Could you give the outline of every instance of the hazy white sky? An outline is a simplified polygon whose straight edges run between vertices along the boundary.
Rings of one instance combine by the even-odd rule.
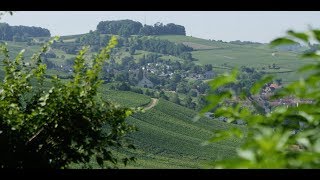
[[[235,40],[243,40],[262,42],[268,42],[275,38],[285,34],[286,30],[290,29],[297,30],[306,30],[310,24],[313,28],[320,28],[320,11],[297,11],[295,12],[289,11],[204,11],[16,11],[13,16],[6,15],[0,20],[11,25],[39,26],[49,29],[52,35],[66,35],[86,33],[91,30],[95,30],[97,25],[100,21],[111,20],[129,19],[152,25],[158,22],[179,24],[185,26],[187,35],[208,39],[228,41]]]

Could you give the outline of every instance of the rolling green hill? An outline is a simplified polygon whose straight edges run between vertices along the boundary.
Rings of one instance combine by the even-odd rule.
[[[154,36],[160,39],[178,43],[182,43],[193,48],[192,54],[195,59],[197,64],[212,64],[218,74],[228,71],[233,68],[243,66],[253,67],[257,70],[273,74],[277,77],[282,78],[284,83],[299,79],[300,76],[297,73],[298,68],[305,64],[314,61],[312,60],[300,60],[297,53],[291,52],[277,51],[264,44],[258,45],[238,45],[219,41],[207,40],[195,37],[176,35],[165,35],[161,36]],[[30,57],[33,53],[38,51],[40,48],[36,45],[29,46],[23,42],[7,42],[11,55],[17,54],[22,48],[26,49],[25,57]],[[63,54],[65,59],[75,57],[75,55],[67,54],[60,50],[52,49],[57,56],[56,58],[48,58],[58,65],[62,64],[64,60],[61,58]],[[68,36],[62,36],[61,38],[65,43],[72,42],[82,35],[72,35]],[[123,49],[121,49],[115,58],[116,62],[121,58],[130,54]],[[135,60],[151,52],[138,50],[134,56]],[[161,58],[181,61],[183,61],[183,59],[173,56],[163,54]],[[274,64],[280,67],[279,69],[268,69],[268,66]]]
[[[197,59],[196,63],[201,64],[212,64],[216,71],[220,73],[227,71],[232,68],[237,67],[245,66],[249,67],[253,67],[259,71],[264,71],[273,74],[277,77],[282,78],[284,83],[299,79],[302,75],[297,74],[298,69],[305,64],[315,62],[312,60],[303,60],[299,59],[299,55],[297,53],[293,52],[276,51],[275,49],[271,49],[268,45],[238,45],[234,44],[208,40],[187,36],[167,35],[169,36],[157,36],[158,38],[167,40],[178,43],[184,43],[185,45],[189,45],[195,49],[192,53],[193,57]],[[280,69],[268,69],[268,66],[274,64],[280,67]]]
[[[235,153],[235,148],[239,146],[242,140],[236,139],[232,139],[204,146],[202,144],[212,136],[215,130],[227,129],[233,126],[240,126],[222,122],[204,117],[197,121],[193,120],[197,112],[170,102],[163,99],[159,99],[154,107],[144,111],[136,113],[131,116],[127,119],[129,123],[137,127],[138,131],[131,133],[128,137],[137,148],[134,150],[129,150],[113,151],[119,157],[124,157],[124,155],[129,155],[137,158],[136,162],[131,162],[126,166],[119,164],[120,168],[140,169],[159,168],[173,169],[180,168],[206,168],[206,164],[219,160],[232,157]],[[145,103],[150,101],[150,97],[132,92],[122,91],[114,91],[105,89],[101,91],[101,95],[108,94],[106,98],[113,101],[118,99],[119,104],[124,107],[145,107],[150,105]],[[92,160],[92,168],[99,168],[99,166]],[[73,168],[81,168],[77,164],[70,166]],[[242,129],[245,130],[244,126]]]
[[[119,166],[122,168],[204,168],[206,163],[230,157],[235,154],[235,149],[241,142],[235,139],[212,144],[205,146],[200,145],[213,135],[214,130],[226,129],[236,125],[221,122],[204,117],[197,121],[192,120],[197,114],[197,112],[162,99],[160,99],[154,107],[146,111],[137,113],[128,118],[128,122],[136,126],[139,130],[130,134],[129,137],[138,149],[118,152],[119,157],[125,154],[133,155],[137,158],[136,162],[129,163],[127,167]],[[107,99],[119,102],[120,105],[127,107],[137,107],[146,106],[150,101],[150,97],[132,92],[120,91],[115,91],[105,90],[100,94],[107,94]]]
[[[132,140],[138,146],[138,152],[131,152],[138,158],[137,163],[131,164],[128,168],[134,167],[143,168],[199,168],[204,167],[205,163],[230,157],[235,154],[235,148],[241,143],[235,140],[230,140],[221,142],[206,146],[201,146],[202,143],[212,136],[214,130],[219,130],[229,128],[233,125],[206,118],[202,118],[194,123],[193,118],[198,114],[194,111],[162,99],[161,98],[155,107],[144,113],[139,113],[134,115],[128,119],[130,123],[136,125],[139,130],[131,135]]]

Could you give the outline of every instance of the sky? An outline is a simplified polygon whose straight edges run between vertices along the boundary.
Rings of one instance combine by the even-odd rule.
[[[51,35],[67,35],[88,33],[91,30],[95,30],[97,25],[100,21],[113,20],[129,19],[140,22],[144,24],[152,25],[158,22],[162,22],[163,24],[172,23],[183,25],[186,29],[186,35],[201,38],[228,41],[238,40],[245,41],[252,41],[256,42],[267,43],[276,38],[285,35],[285,32],[290,29],[298,31],[307,30],[309,26],[316,28],[320,28],[320,11],[15,11],[12,17],[8,14],[4,15],[0,21],[13,25],[39,26],[50,30]]]

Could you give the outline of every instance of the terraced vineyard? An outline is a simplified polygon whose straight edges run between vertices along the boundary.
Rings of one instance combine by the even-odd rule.
[[[128,135],[128,137],[138,149],[134,150],[127,149],[113,152],[119,157],[126,155],[137,157],[137,162],[130,162],[126,167],[119,163],[119,168],[132,168],[136,169],[155,168],[206,168],[208,163],[223,159],[232,157],[235,153],[235,148],[238,147],[243,140],[237,139],[232,139],[204,146],[201,144],[210,138],[215,130],[220,130],[229,128],[236,125],[221,122],[204,117],[197,121],[192,120],[197,114],[196,112],[160,98],[157,105],[150,109],[143,112],[137,113],[127,119],[129,123],[135,125],[139,130]],[[107,91],[108,95],[110,99],[121,99],[123,105],[134,105],[141,106],[143,101],[146,102],[148,98],[135,93],[120,91]],[[98,164],[92,161],[92,168],[99,168]],[[78,164],[73,164],[70,168],[81,168]],[[127,99],[127,103],[124,103],[126,97],[134,97],[136,98]],[[139,98],[141,102],[133,100]],[[243,131],[246,128],[242,127]]]
[[[200,144],[209,139],[214,131],[229,128],[233,125],[206,118],[202,118],[194,123],[193,118],[198,114],[194,111],[183,107],[162,99],[160,99],[157,105],[144,113],[138,113],[128,118],[129,122],[137,127],[139,131],[133,133],[129,136],[137,147],[137,150],[133,151],[121,152],[124,153],[128,153],[138,158],[137,162],[129,164],[126,168],[201,168],[208,162],[230,157],[235,154],[235,149],[240,143],[240,141],[235,139],[212,144],[207,146],[203,146]]]

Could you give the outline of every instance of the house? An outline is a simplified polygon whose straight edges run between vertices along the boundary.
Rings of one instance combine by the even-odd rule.
[[[263,90],[262,94],[265,95],[269,93],[271,93],[275,91],[275,90],[280,88],[282,87],[277,84],[273,83],[270,84],[267,84],[265,88]]]
[[[274,83],[272,84],[269,85],[269,86],[271,90],[274,90],[279,88],[280,86]]]

